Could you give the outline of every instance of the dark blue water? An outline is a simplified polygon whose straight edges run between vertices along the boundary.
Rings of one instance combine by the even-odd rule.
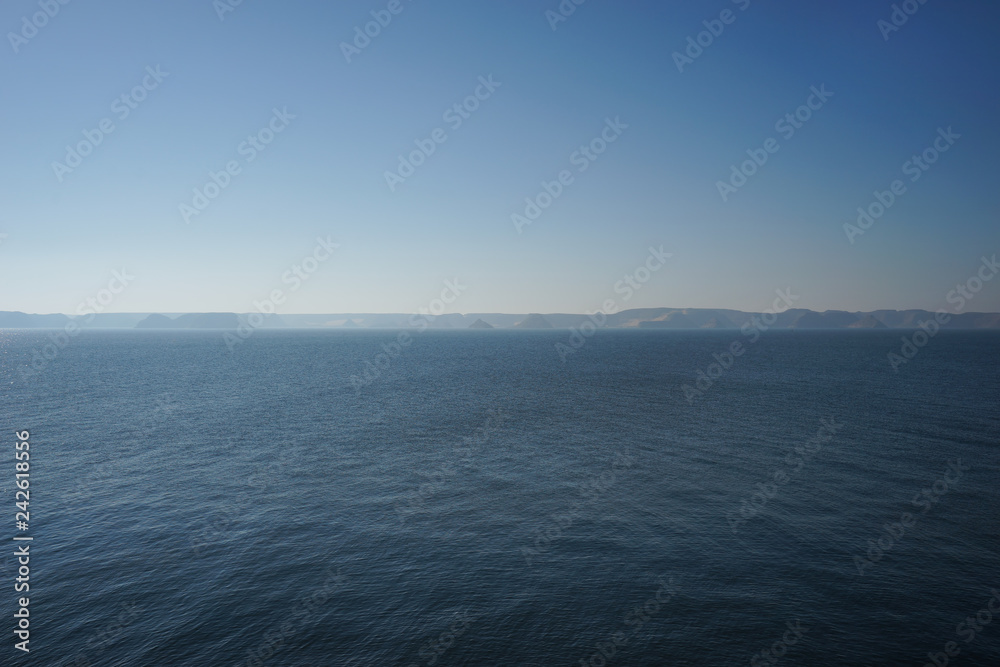
[[[775,665],[921,665],[955,641],[955,665],[1000,665],[1000,600],[990,590],[1000,590],[1000,389],[997,333],[942,332],[896,373],[885,358],[900,347],[900,331],[776,332],[762,337],[689,403],[683,392],[740,333],[601,331],[564,362],[553,349],[567,332],[421,332],[393,359],[376,357],[396,332],[258,332],[230,354],[219,332],[90,332],[79,335],[34,374],[25,374],[48,332],[0,331],[3,515],[1,608],[7,627],[0,663],[51,665],[746,665],[767,650]],[[13,644],[14,430],[31,433],[31,654],[25,657]],[[367,361],[384,367],[359,385]],[[958,626],[971,616],[979,629]]]

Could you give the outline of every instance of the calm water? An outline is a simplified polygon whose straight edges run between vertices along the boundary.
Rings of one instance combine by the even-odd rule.
[[[886,361],[903,332],[776,332],[761,338],[690,405],[682,390],[734,340],[748,341],[737,332],[600,332],[563,363],[554,348],[567,332],[422,332],[368,384],[351,383],[395,336],[395,331],[259,332],[230,354],[218,332],[91,332],[80,335],[34,376],[20,373],[47,341],[45,331],[0,331],[3,434],[3,580],[13,580],[13,431],[31,431],[31,655],[21,656],[8,629],[0,664],[75,665],[747,665],[760,651],[773,649],[785,665],[921,665],[954,640],[961,651],[951,665],[1000,665],[1000,617],[984,624],[992,588],[1000,590],[1000,389],[997,333],[942,332],[895,374]],[[4,582],[0,610],[10,620],[17,595]],[[957,625],[979,612],[979,631],[957,633]]]

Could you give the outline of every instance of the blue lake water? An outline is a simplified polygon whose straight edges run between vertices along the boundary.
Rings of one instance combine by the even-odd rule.
[[[0,481],[9,516],[3,527],[1,611],[14,627],[14,431],[31,431],[31,654],[16,652],[8,630],[0,664],[77,665],[746,665],[767,650],[777,665],[922,665],[952,641],[960,652],[951,665],[1000,665],[1000,599],[1000,583],[1000,333],[942,331],[895,373],[886,360],[904,331],[779,331],[751,343],[737,331],[601,331],[563,361],[555,349],[568,331],[426,331],[391,358],[377,356],[397,338],[394,331],[259,331],[230,353],[219,332],[86,331],[29,374],[34,350],[43,350],[50,331],[0,331],[3,430]],[[708,367],[737,339],[747,348],[726,370]],[[682,387],[695,384],[699,369],[718,376],[689,402]],[[380,370],[365,383],[350,382],[368,363]]]

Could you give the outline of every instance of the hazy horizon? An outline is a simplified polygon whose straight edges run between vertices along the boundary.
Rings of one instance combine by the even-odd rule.
[[[259,311],[249,310],[178,311],[109,311],[97,314],[106,316],[125,315],[144,315],[157,314],[168,316],[203,314],[248,314]],[[279,316],[346,315],[419,315],[419,311],[340,311],[300,312],[277,312]],[[559,314],[586,315],[587,312],[562,309],[549,311],[456,311],[441,314],[466,316],[484,314],[506,315],[510,316],[534,314]],[[819,309],[795,305],[788,310],[807,310],[819,313],[830,312],[845,312],[853,314],[886,311],[904,312],[911,311],[937,312],[941,311],[950,312],[946,309],[910,308],[876,308],[871,310]],[[728,311],[750,313],[766,312],[767,308],[756,310],[748,310],[733,308],[708,307],[650,306],[624,308],[614,312],[622,312],[632,310],[683,310]],[[35,312],[11,310],[0,310],[0,312],[19,312],[29,315],[64,315],[68,317],[81,317],[73,312]],[[962,311],[966,315],[979,314],[998,314],[1000,310],[994,311],[970,309]],[[606,311],[591,311],[612,314]]]

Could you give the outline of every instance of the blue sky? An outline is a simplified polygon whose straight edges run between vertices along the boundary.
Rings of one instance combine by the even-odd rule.
[[[644,263],[651,245],[674,255],[625,306],[766,308],[777,288],[792,287],[804,308],[858,310],[944,307],[946,294],[1000,248],[996,186],[1000,107],[996,2],[928,0],[886,40],[876,22],[891,19],[892,3],[855,0],[833,3],[752,0],[675,3],[587,0],[553,30],[545,12],[558,10],[558,0],[494,2],[400,0],[401,11],[348,63],[341,46],[390,2],[243,2],[221,17],[213,0],[68,2],[35,33],[22,25],[40,10],[39,1],[9,0],[0,8],[0,74],[5,85],[0,142],[0,310],[71,313],[123,268],[136,278],[107,310],[126,312],[244,311],[277,287],[289,293],[282,312],[415,312],[439,294],[447,278],[468,286],[450,312],[577,312],[597,310],[620,279]],[[849,242],[844,227],[898,178],[907,189],[873,226]],[[564,169],[574,180],[538,218],[518,232],[510,219]],[[717,183],[773,136],[780,148],[724,202]],[[390,191],[384,175],[439,127],[447,137],[405,181]],[[187,223],[179,209],[232,160],[241,170],[207,207]],[[948,127],[961,136],[915,183],[901,169]],[[312,253],[320,235],[341,245],[296,291],[281,276]],[[813,85],[834,93],[789,139],[776,132],[775,122],[807,102]],[[581,173],[571,160],[575,151],[599,137],[609,117],[629,126]],[[728,8],[732,22],[680,72],[673,57]],[[69,173],[52,166],[108,118],[115,128]],[[268,125],[276,108],[295,116],[250,163],[239,146]],[[499,84],[455,129],[442,116],[490,77]],[[120,98],[150,79],[147,67],[167,73],[123,119]],[[968,309],[1000,311],[1000,285],[987,284]]]

